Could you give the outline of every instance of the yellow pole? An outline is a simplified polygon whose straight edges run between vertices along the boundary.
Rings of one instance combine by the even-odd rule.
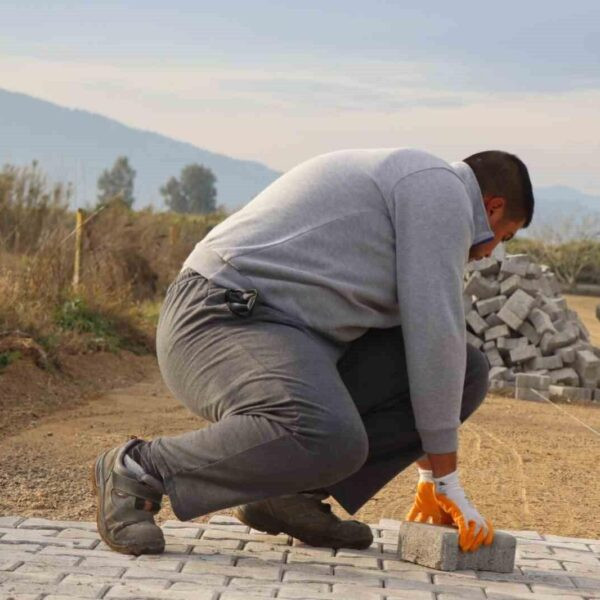
[[[173,246],[179,241],[179,235],[180,231],[179,228],[179,224],[171,224],[169,230],[169,237],[170,245]]]
[[[76,215],[75,245],[74,271],[73,276],[73,289],[76,293],[79,287],[81,270],[81,257],[82,253],[83,231],[84,212],[82,209],[78,209]]]

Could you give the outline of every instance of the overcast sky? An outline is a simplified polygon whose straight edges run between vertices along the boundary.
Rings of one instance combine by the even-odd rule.
[[[259,160],[282,171],[313,155],[340,148],[410,146],[428,150],[453,161],[481,149],[498,148],[516,152],[528,163],[536,186],[562,184],[600,195],[600,0],[562,2],[531,0],[416,2],[372,0],[327,1],[251,0],[99,2],[21,2],[0,2],[0,86],[68,106],[81,108],[232,156]]]

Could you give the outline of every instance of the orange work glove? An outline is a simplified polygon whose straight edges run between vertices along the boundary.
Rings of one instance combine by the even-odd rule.
[[[459,541],[460,548],[465,552],[477,550],[482,544],[489,545],[493,542],[494,531],[491,522],[483,518],[480,514],[472,505],[468,499],[458,479],[458,472],[455,471],[442,477],[434,478],[435,488],[435,499],[442,512],[451,518],[453,523],[458,527]]]
[[[446,513],[442,511],[437,502],[435,496],[435,485],[431,471],[418,468],[419,476],[415,498],[412,506],[405,518],[407,521],[411,521],[436,524],[452,524],[452,518]]]

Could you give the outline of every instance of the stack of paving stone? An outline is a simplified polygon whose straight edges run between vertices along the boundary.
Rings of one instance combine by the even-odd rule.
[[[517,399],[542,400],[540,393],[547,397],[558,397],[567,401],[600,401],[600,350],[591,344],[589,333],[575,311],[569,309],[555,276],[547,267],[536,264],[525,254],[506,255],[502,261],[492,257],[469,263],[465,275],[465,312],[467,327],[467,341],[485,353],[490,365],[490,389],[514,391]]]

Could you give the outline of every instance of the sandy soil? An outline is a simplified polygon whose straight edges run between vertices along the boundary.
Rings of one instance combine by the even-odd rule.
[[[162,383],[153,358],[124,355],[121,359],[97,355],[78,361],[68,382],[39,372],[23,363],[12,365],[0,375],[0,390],[10,390],[12,402],[3,394],[0,428],[0,514],[32,515],[60,519],[94,519],[94,502],[89,490],[89,466],[100,451],[123,442],[130,434],[148,438],[161,434],[173,434],[206,425],[172,399]],[[460,444],[461,478],[476,506],[500,528],[530,529],[560,535],[600,538],[600,522],[597,517],[600,494],[598,462],[600,438],[550,404],[526,402],[490,395],[482,407],[462,428]],[[415,473],[410,469],[400,475],[367,504],[357,517],[372,523],[382,517],[403,518],[411,503],[415,484]],[[569,305],[579,312],[591,331],[594,343],[600,346],[600,323],[595,319],[594,310],[599,298],[568,297]],[[561,409],[600,431],[600,405],[559,405]],[[20,380],[23,393],[20,402],[15,402]],[[173,518],[167,505],[160,519]],[[92,393],[90,381],[96,386],[96,395]],[[89,382],[78,387],[76,380]]]

